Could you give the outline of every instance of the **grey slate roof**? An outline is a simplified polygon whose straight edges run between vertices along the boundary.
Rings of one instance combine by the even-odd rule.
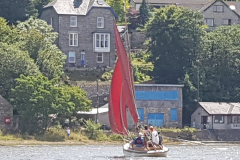
[[[208,112],[208,114],[214,115],[218,114],[223,115],[229,115],[240,114],[240,103],[234,103],[218,102],[199,102],[200,106],[207,112]]]
[[[74,6],[74,0],[54,0],[43,8],[44,9],[51,7],[53,7],[56,11],[58,14],[62,14],[79,15],[87,15],[87,14],[91,9],[92,7],[96,7],[111,8],[106,2],[102,0],[103,3],[101,4],[98,3],[98,0],[82,0],[82,2],[80,6],[76,8]]]

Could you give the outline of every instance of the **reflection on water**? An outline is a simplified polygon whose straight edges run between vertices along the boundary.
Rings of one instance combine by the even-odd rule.
[[[175,146],[171,145],[167,146],[170,149],[168,157],[164,158],[153,158],[147,157],[139,158],[135,157],[129,158],[124,158],[122,150],[122,146],[105,146],[83,145],[75,145],[68,146],[66,145],[62,146],[54,145],[56,146],[47,145],[25,146],[26,145],[10,146],[0,146],[0,160],[151,160],[155,160],[159,159],[163,160],[167,159],[168,160],[200,160],[204,159],[209,160],[223,160],[227,159],[236,160],[240,159],[240,145],[232,144],[209,144],[207,145],[181,145]]]

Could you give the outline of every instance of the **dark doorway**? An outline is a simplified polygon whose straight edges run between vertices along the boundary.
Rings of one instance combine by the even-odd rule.
[[[203,129],[206,129],[206,127],[208,116],[202,116],[201,119],[201,124],[203,125]]]

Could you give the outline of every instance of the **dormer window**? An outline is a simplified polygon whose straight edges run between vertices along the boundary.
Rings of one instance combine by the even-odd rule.
[[[70,27],[77,27],[77,16],[71,16],[70,19]]]
[[[223,5],[214,5],[213,7],[213,11],[216,12],[224,12]]]
[[[102,17],[97,17],[97,28],[104,28],[104,18]]]

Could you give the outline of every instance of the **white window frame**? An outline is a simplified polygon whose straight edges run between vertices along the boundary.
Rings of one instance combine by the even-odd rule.
[[[96,62],[99,63],[103,63],[103,56],[104,58],[103,53],[104,52],[98,52],[96,55]],[[102,61],[98,61],[99,56],[102,60]],[[99,55],[100,54],[102,55]]]
[[[104,28],[104,17],[97,17],[97,28]],[[100,25],[99,26],[99,24],[100,24]]]
[[[205,24],[207,24],[209,26],[213,27],[214,25],[214,19],[212,18],[205,18]],[[210,21],[212,22],[207,22]]]
[[[222,22],[223,25],[231,25],[231,19],[223,19]],[[229,22],[230,22],[230,23],[229,24]]]
[[[69,33],[69,46],[78,46],[78,33]]]
[[[76,53],[72,51],[70,51],[68,55],[68,62],[71,63],[76,63]],[[69,59],[71,58],[75,58],[73,60]],[[70,57],[71,54],[75,55]]]
[[[70,27],[77,27],[77,16],[70,16]]]
[[[108,33],[95,33],[94,36],[94,51],[97,52],[110,52],[110,34]]]
[[[223,5],[214,5],[213,8],[213,12],[224,12],[224,8]]]

